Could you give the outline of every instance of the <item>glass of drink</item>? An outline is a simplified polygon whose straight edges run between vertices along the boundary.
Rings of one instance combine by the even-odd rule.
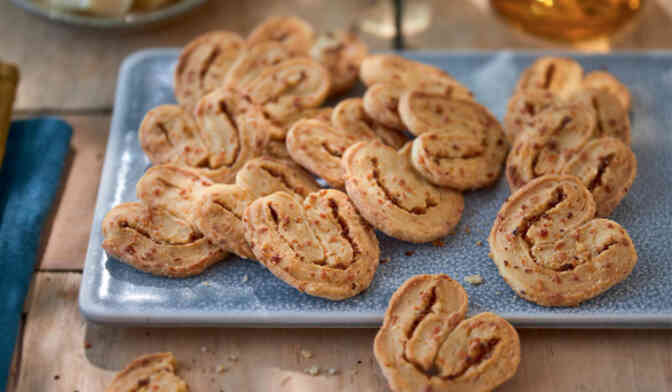
[[[645,0],[490,0],[493,9],[507,21],[525,31],[551,39],[569,41],[580,41],[608,36],[620,29],[633,19],[643,7]]]

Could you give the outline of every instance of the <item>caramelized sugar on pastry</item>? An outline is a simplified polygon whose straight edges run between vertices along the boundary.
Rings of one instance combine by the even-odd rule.
[[[208,159],[208,152],[201,138],[200,131],[192,115],[181,107],[177,105],[163,105],[150,110],[145,116],[139,129],[139,139],[141,147],[153,164],[157,165],[167,163],[196,167],[204,165]]]
[[[410,162],[410,143],[398,152],[380,141],[375,140],[367,142],[360,142],[348,148],[343,156],[342,163],[345,170],[345,186],[348,194],[364,218],[375,227],[392,237],[414,243],[430,242],[450,233],[460,220],[464,207],[464,201],[461,194],[453,190],[434,186],[414,170]]]
[[[476,189],[492,184],[498,177],[509,146],[505,141],[502,127],[493,115],[484,107],[471,100],[456,99],[437,94],[432,94],[417,90],[409,90],[402,96],[399,106],[399,111],[410,132],[418,136],[412,143],[411,161],[415,169],[423,176],[436,185],[445,186],[460,190]]]
[[[155,391],[166,392],[188,392],[189,388],[185,382],[175,374],[176,366],[176,360],[172,353],[157,353],[142,356],[134,360],[123,370],[116,376],[112,383],[104,392],[151,392]]]
[[[226,31],[214,31],[200,36],[189,43],[183,50],[179,58],[174,77],[175,89],[175,95],[179,104],[189,111],[193,110],[199,99],[203,96],[222,85],[230,68],[245,45],[243,38],[238,34]]]
[[[307,54],[313,44],[315,38],[315,34],[310,24],[304,20],[296,17],[289,17],[281,16],[279,17],[269,17],[252,31],[248,37],[247,42],[250,46],[266,41],[273,41],[281,44],[287,47],[291,52]]]
[[[228,73],[224,84],[229,87],[235,87],[244,91],[252,81],[262,73],[267,68],[276,65],[295,56],[286,46],[274,41],[263,41],[243,50],[231,67]]]
[[[121,204],[109,210],[103,221],[102,228],[104,240],[102,246],[110,255],[140,270],[156,275],[171,277],[185,277],[200,274],[204,269],[226,257],[226,253],[208,240],[188,222],[175,216],[164,209],[156,207],[150,207],[142,203],[133,202]]]
[[[254,255],[245,239],[242,218],[244,212],[248,205],[258,198],[282,191],[287,193],[301,201],[310,193],[321,189],[313,177],[297,165],[290,161],[267,158],[257,158],[246,163],[237,175],[235,184],[216,184],[202,192],[195,206],[195,223],[201,232],[214,243],[244,258],[253,259]]]
[[[342,31],[330,32],[319,35],[310,50],[310,56],[325,66],[329,72],[331,77],[331,88],[330,95],[334,95],[342,93],[351,89],[357,80],[359,68],[363,59],[368,53],[368,49],[366,45],[355,33]]]
[[[614,76],[608,72],[604,71],[594,71],[585,75],[583,82],[583,87],[601,90],[605,90],[610,93],[616,96],[619,101],[627,113],[631,108],[631,95],[628,88]]]
[[[387,127],[371,118],[365,111],[364,106],[363,99],[359,98],[349,98],[342,101],[335,107],[331,116],[331,122],[334,127],[342,129],[354,134],[370,136],[371,139],[374,135],[386,144],[396,149],[401,148],[410,139],[402,132],[393,128]]]
[[[245,235],[257,259],[276,276],[299,290],[310,295],[336,300],[341,300],[357,295],[370,286],[379,262],[379,245],[373,229],[361,218],[345,193],[335,190],[322,190],[308,195],[303,203],[287,192],[278,192],[255,201],[244,212]]]
[[[617,223],[610,220],[595,218],[596,205],[590,190],[586,188],[578,177],[563,175],[548,175],[536,179],[514,193],[500,209],[489,236],[489,240],[492,257],[502,277],[518,295],[527,300],[543,306],[575,306],[604,292],[629,276],[637,261],[637,254],[628,233]]]
[[[269,140],[269,130],[272,126],[265,117],[260,107],[251,103],[235,89],[223,88],[214,91],[201,99],[195,111],[195,117],[201,133],[201,138],[208,149],[208,164],[198,168],[199,172],[217,182],[228,183],[233,181],[238,170],[249,160],[263,155]]]
[[[561,173],[579,177],[592,194],[596,202],[597,216],[608,217],[625,196],[631,187],[637,172],[637,161],[632,150],[619,139],[608,137],[595,139],[587,143],[563,169]]]
[[[434,275],[417,275],[407,280],[394,294],[390,300],[382,326],[375,339],[374,352],[377,361],[391,389],[396,392],[459,392],[482,392],[491,391],[514,376],[519,366],[521,353],[519,336],[514,328],[504,319],[492,313],[482,313],[465,320],[468,304],[467,295],[462,286],[446,274]]]
[[[261,106],[266,118],[275,124],[281,124],[296,115],[296,113],[308,109],[319,107],[325,100],[330,88],[329,73],[321,64],[308,58],[294,58],[265,69],[259,76],[250,83],[246,91],[252,102]]]
[[[529,67],[523,72],[516,87],[516,91],[525,90],[532,90],[539,89],[548,91],[561,97],[566,97],[581,88],[583,76],[583,70],[580,64],[573,59],[554,57],[540,57]]]

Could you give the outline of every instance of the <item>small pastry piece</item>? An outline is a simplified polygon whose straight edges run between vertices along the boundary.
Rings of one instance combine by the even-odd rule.
[[[243,50],[231,67],[224,83],[228,87],[235,87],[243,91],[248,87],[249,83],[257,77],[267,68],[278,64],[295,56],[286,46],[274,41],[264,41],[256,44]]]
[[[377,361],[392,391],[399,392],[485,392],[493,390],[514,376],[520,363],[521,352],[519,336],[514,328],[504,319],[492,313],[482,313],[465,320],[468,304],[467,295],[462,286],[446,274],[435,275],[417,275],[407,280],[392,296],[385,314],[384,322],[375,339],[374,352]]]
[[[505,141],[502,127],[493,115],[485,108],[472,100],[462,100],[416,90],[409,90],[402,96],[399,106],[399,111],[410,132],[418,136],[412,143],[411,163],[420,174],[436,185],[449,187],[460,190],[477,189],[491,184],[498,178],[509,146]]]
[[[201,138],[208,149],[208,164],[198,168],[199,172],[216,182],[229,183],[233,181],[238,170],[249,160],[263,155],[269,140],[269,130],[272,126],[265,117],[260,107],[251,103],[235,89],[227,88],[222,88],[214,91],[201,99],[195,111],[195,117],[201,133]]]
[[[214,31],[200,36],[189,43],[182,52],[179,58],[174,77],[175,93],[178,103],[188,111],[192,110],[200,98],[223,84],[227,73],[245,45],[243,38],[238,34],[226,31]]]
[[[139,357],[130,363],[125,369],[118,373],[112,383],[104,392],[151,392],[155,391],[166,392],[188,392],[189,388],[185,382],[175,374],[176,368],[176,360],[172,353],[156,353]]]
[[[365,84],[370,87],[378,83],[392,83],[428,92],[467,99],[471,99],[472,93],[446,72],[436,67],[407,59],[396,55],[386,54],[368,55],[362,62],[360,69],[360,77]]]
[[[631,95],[627,87],[611,74],[605,71],[594,71],[585,75],[583,82],[583,87],[601,90],[605,90],[615,95],[626,111],[629,112],[631,108]]]
[[[594,138],[596,125],[595,113],[578,106],[572,106],[545,111],[538,115],[534,125],[526,129],[524,134],[518,137],[507,159],[506,175],[511,191],[514,192],[535,178],[547,174],[558,174],[573,157],[586,143]]]
[[[637,172],[637,161],[631,149],[618,139],[607,137],[594,139],[587,143],[562,170],[561,173],[579,177],[594,197],[597,207],[597,216],[607,218],[625,196],[633,183]]]
[[[540,57],[529,67],[523,72],[516,86],[516,91],[525,90],[532,90],[539,89],[549,91],[564,99],[581,88],[583,76],[583,70],[580,64],[573,59],[554,57]]]
[[[360,217],[345,193],[335,190],[322,190],[308,195],[303,203],[286,192],[278,192],[255,201],[246,209],[244,214],[245,236],[258,260],[276,276],[301,291],[311,295],[334,300],[341,300],[357,295],[370,286],[379,262],[379,245],[373,229]]]
[[[335,127],[356,135],[362,135],[373,139],[373,134],[386,144],[396,149],[400,148],[408,141],[408,137],[402,132],[392,128],[387,127],[371,118],[366,112],[364,108],[363,99],[359,98],[349,98],[342,101],[335,107],[331,116],[331,123]]]
[[[564,101],[550,91],[539,89],[533,89],[531,90],[521,90],[517,92],[510,98],[503,123],[505,133],[509,142],[514,143],[519,134],[521,134],[525,128],[532,125],[536,116],[545,110],[551,108],[561,106]]]
[[[355,33],[342,31],[330,32],[318,36],[310,51],[310,56],[325,66],[329,72],[331,77],[331,88],[330,95],[340,94],[351,89],[357,80],[358,72],[362,61],[368,52],[367,46]]]
[[[227,253],[208,240],[188,222],[175,216],[162,208],[148,206],[142,203],[133,202],[121,204],[111,209],[104,218],[102,228],[104,240],[102,246],[111,256],[138,269],[155,275],[171,277],[185,277],[199,274],[209,266],[224,259]]]
[[[280,191],[286,192],[301,201],[310,193],[320,189],[314,178],[297,165],[289,161],[277,160],[269,158],[257,158],[246,163],[236,176],[236,184],[216,184],[202,192],[195,206],[195,224],[204,235],[222,248],[230,251],[244,258],[252,259],[254,257],[244,236],[242,221],[243,214],[248,205],[258,198]]]
[[[307,54],[313,44],[315,35],[313,29],[309,23],[302,19],[295,17],[282,17],[269,17],[252,31],[248,37],[247,42],[250,46],[266,41],[272,41],[280,43],[288,48],[291,52],[299,54],[300,53]]]
[[[325,100],[330,88],[329,72],[320,64],[308,58],[296,58],[282,62],[277,65],[267,68],[255,79],[249,84],[246,92],[254,103],[260,105],[267,119],[275,123],[281,123],[302,110],[319,107]]]
[[[201,138],[200,131],[192,115],[180,106],[176,105],[163,105],[150,110],[145,116],[139,129],[139,139],[141,147],[152,163],[156,165],[167,163],[197,167],[206,163],[208,159],[208,152]]]
[[[402,130],[406,128],[401,119],[398,109],[400,98],[407,89],[404,85],[393,83],[377,83],[368,88],[363,97],[363,106],[368,116],[384,126],[398,130]]]
[[[391,237],[414,243],[430,242],[446,235],[456,226],[460,219],[464,208],[464,201],[461,194],[453,190],[432,185],[414,170],[410,162],[410,143],[398,152],[377,140],[366,142],[360,142],[348,148],[343,156],[342,163],[345,170],[345,186],[348,194],[359,211],[368,222]]]
[[[629,146],[631,142],[631,130],[629,116],[627,112],[619,102],[617,96],[606,90],[591,89],[587,88],[577,92],[569,98],[574,102],[584,102],[591,106],[594,111],[596,118],[596,126],[595,137],[617,137]]]
[[[575,306],[604,292],[627,277],[633,269],[637,261],[637,254],[628,233],[618,223],[605,219],[595,219],[596,206],[592,194],[577,177],[564,175],[547,175],[534,180],[513,194],[499,211],[489,237],[489,241],[493,259],[502,277],[518,295],[527,300],[543,306]]]

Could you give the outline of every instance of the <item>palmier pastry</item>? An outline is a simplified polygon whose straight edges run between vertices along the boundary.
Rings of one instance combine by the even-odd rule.
[[[523,72],[516,86],[516,91],[525,90],[543,90],[548,91],[561,97],[567,97],[582,87],[583,69],[579,63],[572,59],[555,57],[542,57],[537,59],[534,63]]]
[[[188,392],[189,388],[185,382],[175,374],[176,368],[176,360],[172,353],[156,353],[142,356],[134,360],[123,370],[117,374],[112,383],[104,392],[151,392],[155,391],[164,392]]]
[[[367,46],[355,33],[342,31],[328,32],[318,36],[310,51],[310,56],[324,65],[329,72],[331,77],[331,89],[330,94],[334,95],[342,93],[352,88],[357,80],[358,72],[362,61],[368,52]]]
[[[309,23],[302,19],[295,17],[278,16],[280,17],[269,17],[252,31],[248,37],[247,42],[250,46],[266,41],[272,41],[277,42],[285,46],[292,52],[307,54],[313,44],[315,37],[313,29]]]

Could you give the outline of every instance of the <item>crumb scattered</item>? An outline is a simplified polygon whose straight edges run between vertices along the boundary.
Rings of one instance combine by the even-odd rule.
[[[304,372],[312,376],[316,376],[320,374],[320,369],[317,365],[313,365],[312,367],[304,369]]]
[[[242,279],[242,283],[246,283],[249,279],[248,275],[246,274],[245,274]]]
[[[311,351],[307,350],[301,350],[301,356],[306,359],[309,359],[313,357],[313,353]]]
[[[89,344],[91,343],[85,341],[84,343],[84,347],[85,349],[89,349],[92,348],[92,344]]]
[[[443,240],[439,239],[432,241],[433,246],[437,247],[441,247],[445,246],[445,242]]]
[[[55,380],[59,380],[60,379],[60,375],[54,375],[53,379]]]
[[[476,274],[474,275],[465,276],[464,281],[473,285],[479,285],[483,283],[484,281],[481,275]]]
[[[414,255],[415,251],[413,250],[408,250],[410,251],[406,251],[405,254],[405,255],[409,257]]]
[[[483,242],[479,240],[480,241],[476,241],[476,246],[483,246]]]
[[[221,364],[217,366],[216,371],[217,373],[222,374],[226,372],[231,368],[225,365]]]
[[[471,230],[469,226],[467,224],[464,229],[465,233],[467,233],[467,234],[471,233]]]
[[[230,355],[229,353],[228,359],[233,362],[237,362],[239,359],[239,354],[237,353],[231,353]]]
[[[339,373],[338,369],[333,368],[329,368],[327,372],[328,372],[328,374],[332,376],[337,374]]]
[[[391,258],[389,257],[385,257],[380,260],[381,265],[382,264],[385,264],[391,261]]]
[[[489,258],[494,260],[494,256],[492,252],[489,252],[488,255]]]
[[[204,286],[210,286],[210,282],[208,281],[203,281],[202,284]]]
[[[357,362],[358,365],[361,365],[362,363],[361,359],[360,361],[359,359]]]
[[[208,350],[206,346],[202,346],[201,348],[201,352],[206,353]]]

